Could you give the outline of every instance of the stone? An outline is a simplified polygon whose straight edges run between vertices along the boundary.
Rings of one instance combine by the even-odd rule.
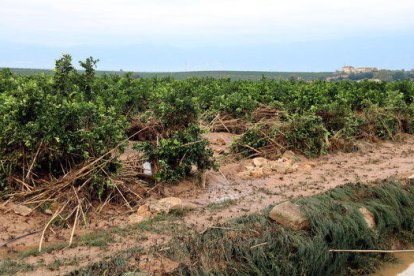
[[[162,275],[174,272],[179,266],[180,264],[165,257],[157,257],[145,255],[140,257],[139,264],[138,266],[140,270],[151,273]]]
[[[17,204],[10,202],[5,206],[0,204],[0,208],[6,211],[12,211],[16,214],[23,216],[28,216],[34,210],[26,206],[19,204]]]
[[[149,208],[152,213],[168,213],[172,210],[174,210],[182,208],[182,201],[180,198],[174,197],[166,197],[154,203],[150,204]]]
[[[286,174],[295,172],[298,170],[299,166],[298,164],[293,163],[293,161],[283,158],[282,158],[277,161],[272,163],[271,166],[271,170],[277,172],[277,173]]]
[[[255,158],[253,159],[253,163],[255,167],[262,167],[269,162],[266,158],[260,157]]]
[[[145,218],[147,218],[151,216],[151,213],[149,209],[149,206],[145,204],[146,205],[141,205],[138,209],[136,214],[139,216],[141,216]]]
[[[359,210],[363,217],[369,229],[374,230],[376,226],[375,218],[373,213],[366,208],[364,207],[360,207]]]
[[[169,213],[173,210],[185,210],[183,209],[189,210],[196,209],[198,206],[195,204],[190,202],[184,201],[182,199],[175,197],[165,197],[167,198],[160,199],[160,200],[149,205],[149,212],[154,213]]]
[[[141,205],[138,209],[136,213],[129,216],[128,218],[130,223],[132,224],[136,224],[141,222],[151,217],[152,215],[152,214],[149,209],[149,206],[147,205]]]
[[[289,201],[277,205],[270,211],[269,216],[271,219],[282,225],[290,228],[294,230],[304,230],[309,228],[309,222],[308,220],[301,211],[298,205],[294,204]]]

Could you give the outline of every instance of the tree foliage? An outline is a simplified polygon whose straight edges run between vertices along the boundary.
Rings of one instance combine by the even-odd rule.
[[[24,179],[28,173],[33,178],[41,178],[47,175],[58,177],[73,168],[108,151],[126,137],[126,131],[131,121],[138,117],[145,123],[157,122],[156,140],[146,141],[145,153],[158,170],[157,175],[160,180],[176,181],[190,174],[190,169],[195,167],[203,171],[213,166],[207,141],[202,138],[200,124],[207,125],[219,114],[246,124],[247,131],[233,146],[234,151],[249,155],[263,148],[278,144],[281,150],[291,149],[313,157],[358,139],[395,139],[400,132],[414,133],[414,83],[406,79],[391,82],[362,80],[357,82],[348,80],[332,82],[325,81],[277,80],[265,78],[256,81],[206,78],[192,78],[178,81],[170,77],[149,79],[137,78],[132,74],[98,76],[95,71],[98,60],[91,57],[79,63],[81,71],[73,66],[71,55],[64,55],[56,63],[53,75],[36,74],[28,76],[18,75],[6,69],[0,72],[0,178],[5,187],[13,178]],[[268,118],[264,121],[255,119],[255,111],[263,106],[284,112],[284,118],[276,116]]]

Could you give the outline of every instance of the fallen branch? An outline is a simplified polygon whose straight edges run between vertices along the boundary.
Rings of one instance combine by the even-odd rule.
[[[218,119],[223,126],[227,131],[227,132],[231,133],[231,132],[223,122],[219,116]]]
[[[42,232],[42,230],[38,230],[38,231],[31,232],[17,237],[11,239],[2,244],[0,244],[0,248],[4,246],[5,246],[25,237],[29,236]]]

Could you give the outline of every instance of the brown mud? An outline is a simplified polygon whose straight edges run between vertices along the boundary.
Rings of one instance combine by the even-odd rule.
[[[164,196],[174,196],[195,204],[196,209],[184,214],[177,223],[186,227],[202,231],[218,223],[243,215],[258,212],[268,206],[294,198],[313,195],[350,182],[369,182],[390,177],[406,178],[414,173],[414,136],[405,136],[403,141],[373,144],[369,143],[359,143],[359,152],[347,153],[333,153],[314,159],[308,159],[300,155],[291,156],[291,165],[293,169],[282,172],[277,171],[254,173],[248,173],[255,166],[252,160],[235,161],[227,156],[233,135],[225,133],[214,133],[207,135],[217,156],[221,158],[221,170],[208,172],[206,188],[201,187],[189,179],[175,186],[169,186],[164,189]],[[35,266],[34,271],[23,272],[26,275],[59,275],[87,265],[137,245],[144,250],[156,245],[165,244],[173,234],[173,230],[164,229],[158,233],[139,228],[132,236],[128,235],[113,234],[115,240],[108,245],[101,247],[83,245],[55,250],[51,252],[24,258],[24,262]],[[51,216],[36,210],[26,217],[0,209],[0,244],[19,236],[42,229]],[[100,213],[91,212],[88,226],[77,230],[76,237],[104,229],[123,228],[128,226],[131,213],[128,208],[108,204]],[[0,259],[17,258],[20,252],[38,247],[40,232],[18,240],[0,248]],[[67,243],[70,236],[70,229],[48,231],[45,246],[59,243]],[[264,160],[270,164],[276,161]],[[58,267],[51,266],[58,261]],[[157,200],[149,197],[148,201]]]

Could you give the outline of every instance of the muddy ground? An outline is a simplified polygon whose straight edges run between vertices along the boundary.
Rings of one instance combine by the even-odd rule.
[[[172,196],[177,197],[196,206],[193,210],[155,218],[137,225],[132,222],[136,211],[123,206],[107,204],[100,212],[92,210],[90,214],[89,223],[76,231],[75,242],[70,248],[66,247],[72,229],[61,229],[54,227],[46,233],[44,250],[42,254],[36,253],[41,233],[36,231],[42,230],[52,215],[36,211],[27,216],[17,214],[7,206],[0,208],[0,245],[15,238],[28,233],[37,232],[0,247],[0,259],[10,259],[7,270],[0,265],[0,273],[15,272],[26,275],[55,275],[64,274],[122,252],[134,251],[138,257],[134,258],[131,265],[145,270],[168,271],[178,265],[162,258],[162,248],[175,232],[187,228],[196,229],[200,232],[234,217],[257,212],[271,205],[293,198],[313,195],[350,182],[368,182],[393,176],[405,178],[414,173],[414,136],[405,136],[402,142],[385,142],[376,144],[360,142],[359,151],[351,153],[335,153],[312,159],[290,153],[277,160],[252,159],[236,160],[227,154],[234,135],[226,133],[210,133],[208,137],[221,165],[220,170],[208,172],[205,188],[191,180],[187,180],[175,186],[166,187],[163,192],[163,197]],[[158,200],[160,195],[155,195],[145,200],[149,202]]]

